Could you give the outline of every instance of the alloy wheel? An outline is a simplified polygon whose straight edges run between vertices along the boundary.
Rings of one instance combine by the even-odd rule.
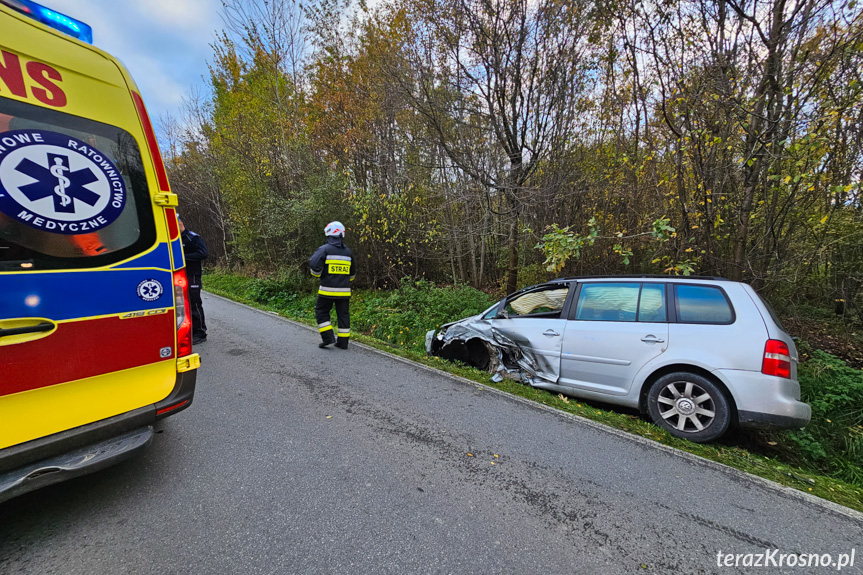
[[[704,389],[697,384],[689,381],[676,381],[666,385],[660,392],[657,398],[657,407],[662,418],[672,427],[681,432],[688,433],[699,432],[710,426],[715,419],[716,409],[713,397]]]

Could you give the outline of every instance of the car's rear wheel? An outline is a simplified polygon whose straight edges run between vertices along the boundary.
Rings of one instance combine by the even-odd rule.
[[[651,385],[648,393],[647,404],[649,414],[655,423],[669,431],[672,435],[699,443],[717,439],[727,431],[732,417],[729,402],[725,394],[715,383],[700,375],[687,372],[675,372],[661,377]]]

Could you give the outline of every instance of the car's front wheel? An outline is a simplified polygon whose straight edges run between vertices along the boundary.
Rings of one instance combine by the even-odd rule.
[[[647,403],[648,411],[653,421],[670,432],[674,436],[701,443],[716,439],[725,433],[730,424],[731,416],[729,401],[721,389],[709,379],[697,374],[685,372],[675,372],[661,377],[652,384],[648,392]]]

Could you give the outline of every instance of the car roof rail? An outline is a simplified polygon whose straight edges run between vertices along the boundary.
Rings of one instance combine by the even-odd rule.
[[[548,283],[557,282],[578,280],[587,279],[644,279],[665,279],[688,280],[692,279],[697,280],[732,281],[727,278],[716,276],[691,275],[687,276],[676,276],[661,274],[628,274],[624,275],[594,275],[572,276],[557,278]]]

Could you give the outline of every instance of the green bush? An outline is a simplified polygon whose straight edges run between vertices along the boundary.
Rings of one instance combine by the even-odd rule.
[[[806,428],[789,433],[788,438],[796,447],[804,465],[857,486],[863,486],[863,371],[849,367],[841,360],[820,350],[810,351],[810,360],[800,364],[798,376],[801,387],[801,399],[812,406],[812,420]]]
[[[314,283],[313,278],[304,276],[298,271],[285,271],[267,278],[252,278],[223,273],[216,271],[208,274],[204,280],[204,287],[217,293],[229,294],[270,308],[300,319],[313,319],[315,298]]]
[[[248,290],[256,280],[254,278],[231,274],[216,270],[212,270],[206,269],[203,287],[208,290],[219,291],[248,299]]]
[[[273,277],[258,279],[249,287],[248,294],[249,299],[280,310],[294,309],[296,302],[315,288],[311,276],[303,275],[298,271],[284,271]]]
[[[433,283],[422,280],[414,282],[404,280],[396,290],[385,292],[363,292],[352,304],[352,330],[360,331],[389,343],[418,351],[423,351],[426,332],[447,323],[482,312],[494,303],[486,293],[464,285],[437,288]]]

